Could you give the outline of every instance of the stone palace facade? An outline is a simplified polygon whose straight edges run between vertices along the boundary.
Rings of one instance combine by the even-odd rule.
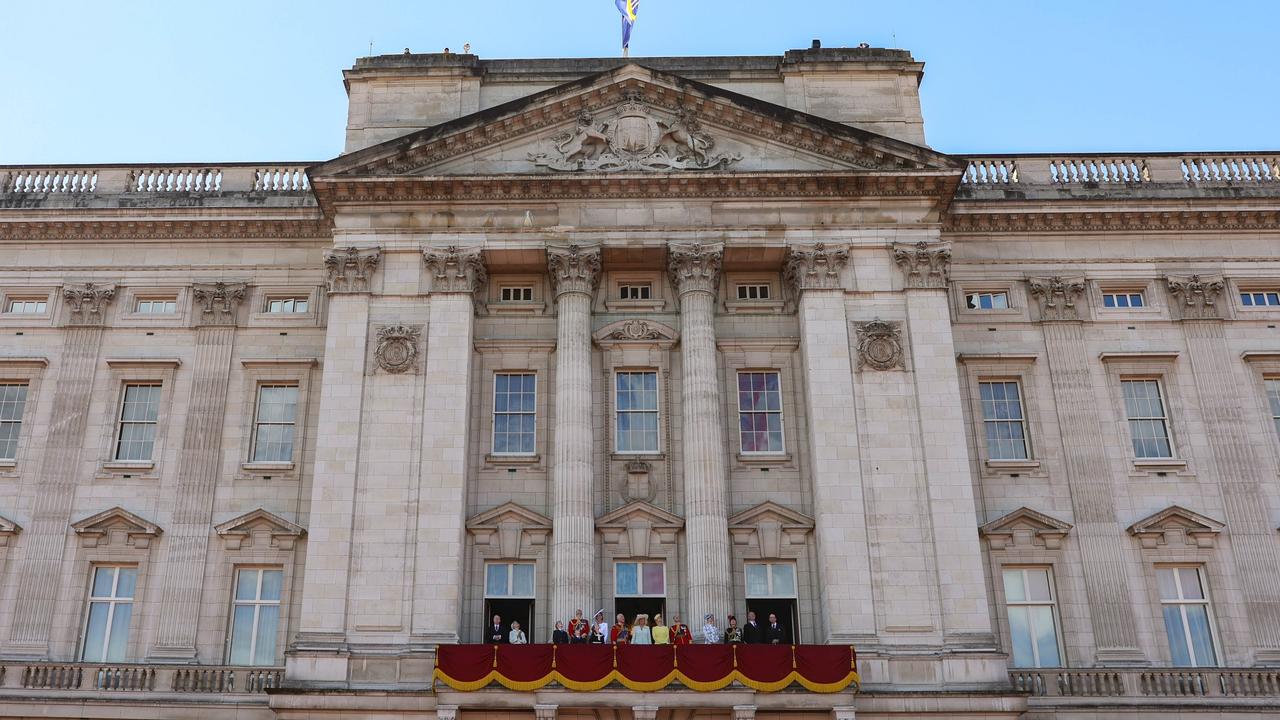
[[[903,50],[819,47],[774,57],[488,60],[458,53],[364,57],[343,74],[351,103],[344,155],[323,163],[0,167],[0,717],[638,719],[1277,717],[1280,674],[1280,154],[947,156],[927,148],[918,92],[924,66]],[[860,692],[629,690],[455,691],[431,682],[437,644],[480,642],[490,614],[521,620],[534,641],[547,642],[554,621],[594,610],[680,614],[697,629],[704,614],[776,613],[795,641],[856,646]]]

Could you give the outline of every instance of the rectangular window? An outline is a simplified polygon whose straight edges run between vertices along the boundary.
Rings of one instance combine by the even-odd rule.
[[[170,298],[138,298],[135,305],[135,312],[141,314],[172,314],[176,313],[176,298],[168,297]]]
[[[623,300],[646,300],[651,299],[651,284],[624,284],[619,286],[619,298]]]
[[[1280,378],[1266,378],[1265,385],[1269,402],[1270,411],[1277,434],[1280,435]],[[3,433],[0,429],[0,442],[3,442]]]
[[[1265,291],[1242,291],[1240,295],[1241,299],[1242,305],[1249,307],[1273,307],[1280,306],[1280,292],[1272,290]]]
[[[615,566],[615,597],[665,597],[665,562],[617,562]]]
[[[125,385],[119,421],[115,459],[119,461],[148,461],[152,460],[158,420],[158,412],[162,385],[155,383],[131,383]]]
[[[780,375],[777,371],[751,372],[738,372],[738,402],[741,449],[744,454],[757,453],[784,453],[780,383]]]
[[[658,410],[657,373],[652,371],[624,371],[616,373],[616,450],[620,453],[658,453]]]
[[[979,383],[983,421],[989,460],[1012,460],[1027,459],[1029,455],[1019,383],[1015,381],[990,381]]]
[[[966,302],[968,309],[976,309],[980,310],[993,309],[1008,309],[1009,305],[1007,292],[1000,291],[998,292],[982,292],[970,293],[966,295]]]
[[[790,563],[746,563],[745,568],[746,590],[746,598],[796,598],[796,572],[795,565]]]
[[[229,663],[234,665],[269,666],[276,664],[277,635],[280,621],[282,570],[266,568],[239,568],[236,572]]]
[[[13,314],[44,314],[47,310],[47,300],[35,298],[14,298],[9,300],[6,306],[6,312]]]
[[[742,300],[768,300],[770,297],[770,286],[767,284],[744,284],[736,286],[737,299]]]
[[[81,660],[85,662],[122,662],[126,657],[132,611],[132,604],[136,587],[136,568],[123,566],[99,566],[93,568],[88,603],[88,609]]]
[[[304,313],[308,312],[309,306],[309,299],[305,297],[276,297],[267,299],[267,313],[274,313],[287,314],[298,313]]]
[[[491,563],[486,565],[486,573],[485,596],[489,598],[533,598],[535,594],[535,566],[531,563]]]
[[[1102,294],[1104,307],[1109,308],[1133,308],[1145,306],[1145,300],[1142,292],[1119,292],[1107,291]]]
[[[293,453],[296,425],[298,387],[294,385],[272,384],[259,386],[254,432],[252,462],[292,462]]]
[[[1051,575],[1048,568],[1015,568],[1002,571],[1013,655],[1013,666],[1018,667],[1061,667],[1062,663],[1056,625],[1055,596]]]
[[[21,426],[24,413],[28,387],[26,384],[12,383],[0,384],[0,460],[15,460],[18,443],[21,432]]]
[[[497,373],[494,384],[493,453],[497,455],[532,455],[535,451],[536,421],[536,375],[532,373]]]
[[[1164,404],[1161,393],[1160,382],[1154,379],[1122,380],[1125,406],[1135,457],[1139,459],[1162,458],[1172,458],[1173,456]]]
[[[533,300],[533,288],[530,286],[506,286],[500,288],[500,302],[527,302]]]
[[[1209,601],[1205,589],[1202,570],[1198,567],[1157,567],[1157,578],[1161,599],[1164,622],[1170,647],[1172,663],[1176,666],[1205,667],[1217,665]]]

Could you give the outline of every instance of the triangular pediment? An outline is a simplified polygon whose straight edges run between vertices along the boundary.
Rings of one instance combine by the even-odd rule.
[[[0,546],[7,544],[8,538],[18,534],[22,530],[21,526],[5,517],[0,515]]]
[[[780,524],[785,528],[813,528],[815,524],[812,518],[772,501],[768,501],[739,512],[728,519],[729,528],[738,527],[757,526],[763,523],[775,522]]]
[[[229,549],[240,549],[246,540],[251,542],[255,534],[262,533],[269,537],[271,546],[281,549],[291,549],[298,538],[306,533],[305,528],[278,516],[262,508],[259,508],[215,526],[215,530],[222,538]]]
[[[655,528],[674,528],[683,527],[685,521],[678,516],[638,499],[597,518],[596,523],[597,528],[614,528],[625,527],[637,523],[646,523]]]
[[[311,169],[312,184],[370,177],[537,175],[560,177],[620,173],[727,173],[855,171],[941,172],[959,177],[963,163],[930,149],[636,64],[627,64],[425,129],[338,158]]]
[[[1062,540],[1072,528],[1071,524],[1024,506],[987,523],[979,527],[979,534],[986,538],[992,549],[998,550],[1017,545],[1032,546],[1040,546],[1050,549],[1058,549],[1061,545]]]
[[[466,522],[467,529],[490,528],[496,528],[505,523],[514,523],[523,528],[532,529],[550,529],[552,525],[552,519],[522,506],[514,502],[508,502],[474,516]]]
[[[117,506],[85,518],[72,524],[73,530],[81,537],[83,546],[94,547],[105,544],[114,544],[119,541],[137,548],[149,547],[150,539],[159,535],[162,531],[157,525],[135,514]]]
[[[1186,543],[1201,547],[1212,547],[1216,537],[1225,526],[1223,523],[1180,506],[1174,505],[1133,523],[1127,530],[1130,534],[1139,539],[1145,548],[1154,548],[1180,537]]]

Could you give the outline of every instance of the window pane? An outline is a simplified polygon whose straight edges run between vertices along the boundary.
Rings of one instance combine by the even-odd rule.
[[[534,565],[525,563],[513,565],[513,594],[519,596],[534,596]]]
[[[1028,608],[1032,626],[1034,630],[1034,639],[1038,654],[1040,667],[1056,667],[1061,666],[1052,607],[1047,605]]]
[[[116,568],[112,567],[100,567],[95,569],[91,594],[94,597],[112,597]]]
[[[1026,600],[1026,596],[1022,570],[1005,570],[1003,574],[1006,598],[1007,602],[1018,602]]]
[[[619,563],[615,565],[615,577],[616,581],[615,590],[615,595],[637,595],[639,590],[638,585],[637,568],[637,564],[633,563]]]
[[[642,567],[643,576],[642,579],[642,589],[644,595],[665,595],[664,572],[664,565],[660,563],[645,563]]]
[[[82,656],[83,660],[89,662],[99,662],[103,660],[103,650],[107,628],[107,617],[109,609],[109,603],[91,603],[86,629],[84,646]]]
[[[117,569],[118,577],[115,596],[119,598],[133,599],[136,587],[136,577],[137,569],[132,567]]]
[[[1204,594],[1202,589],[1198,570],[1196,568],[1184,567],[1177,570],[1181,584],[1182,598],[1187,599],[1204,599]]]
[[[282,579],[282,570],[262,570],[262,586],[260,599],[277,601],[281,599]]]
[[[1173,666],[1189,666],[1194,665],[1186,641],[1186,637],[1181,614],[1181,605],[1166,605],[1163,609],[1163,613],[1167,636],[1170,648]]]
[[[262,666],[275,664],[276,636],[280,609],[278,605],[267,605],[259,607],[255,654],[252,664]]]
[[[234,665],[247,665],[251,663],[251,647],[253,636],[253,624],[254,606],[240,605],[234,608],[232,631],[232,644],[229,662]]]
[[[1217,664],[1208,617],[1207,606],[1203,605],[1186,605],[1185,610],[1190,631],[1196,666],[1209,666]]]
[[[1013,649],[1013,663],[1015,667],[1035,667],[1035,659],[1031,632],[1029,624],[1029,617],[1028,608],[1022,607],[1008,607],[1012,651]]]
[[[1174,575],[1177,570],[1174,568],[1157,568],[1157,579],[1161,600],[1175,600],[1179,598],[1179,594],[1176,587]]]
[[[0,385],[0,421],[18,421],[22,419],[27,392],[27,386],[18,384]]]
[[[793,596],[795,593],[795,566],[785,563],[781,563],[772,565],[772,577],[773,581],[772,594],[776,596]]]
[[[1048,572],[1042,569],[1031,569],[1026,571],[1027,591],[1028,599],[1034,601],[1050,601],[1051,599]]]
[[[132,607],[132,603],[117,603],[112,618],[109,642],[105,656],[103,661],[114,662],[123,661],[126,657]]]
[[[501,597],[508,595],[507,566],[503,564],[489,564],[486,570],[486,596],[493,597]]]
[[[763,564],[749,564],[745,566],[746,582],[746,593],[748,597],[768,597],[768,589],[767,566]]]
[[[256,598],[259,571],[256,569],[240,569],[238,573],[235,600],[252,600]]]

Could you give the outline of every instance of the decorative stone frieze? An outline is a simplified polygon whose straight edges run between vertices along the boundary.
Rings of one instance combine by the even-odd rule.
[[[1168,288],[1181,312],[1181,317],[1185,319],[1216,319],[1221,317],[1216,302],[1226,286],[1222,278],[1194,274],[1189,276],[1169,276],[1167,280]]]
[[[1073,526],[1069,523],[1057,519],[1026,507],[1022,507],[979,527],[979,534],[986,539],[992,550],[1002,550],[1014,548],[1043,548],[1049,550],[1061,550],[1062,542]]]
[[[90,548],[119,544],[131,546],[138,549],[147,549],[152,540],[162,532],[158,526],[120,507],[114,507],[71,524],[71,527],[80,538],[83,547]]]
[[[432,293],[458,293],[479,294],[486,288],[488,277],[486,267],[481,249],[463,249],[456,246],[449,246],[440,250],[428,248],[423,251],[424,262],[431,271],[433,280]]]
[[[611,323],[596,331],[593,336],[596,342],[603,347],[608,347],[621,344],[655,344],[665,348],[672,347],[680,334],[675,329],[658,322],[649,320],[630,319]]]
[[[197,283],[192,286],[192,297],[200,313],[193,320],[194,325],[235,325],[237,309],[248,293],[248,284],[243,282],[228,283],[220,281],[208,283]]]
[[[222,539],[227,550],[236,551],[252,547],[257,549],[259,537],[264,538],[269,548],[288,551],[294,549],[297,541],[307,532],[304,528],[263,509],[263,507],[214,526],[215,531]]]
[[[397,374],[418,371],[419,345],[421,334],[420,326],[394,325],[380,326],[377,330],[377,341],[373,354],[377,367],[388,373]]]
[[[381,255],[381,248],[362,249],[355,247],[346,247],[326,251],[324,255],[327,289],[330,294],[365,293],[370,291],[370,282],[380,263]]]
[[[671,245],[668,252],[668,268],[672,282],[680,295],[692,292],[702,292],[714,294],[718,286],[723,258],[723,247],[716,245],[705,245],[699,243],[690,245]]]
[[[69,285],[63,288],[63,296],[67,303],[69,311],[68,325],[82,325],[99,326],[103,324],[105,307],[115,298],[115,285],[101,285],[90,282],[80,285]]]
[[[784,264],[783,279],[794,294],[798,295],[801,291],[811,289],[831,289],[840,287],[840,271],[847,265],[849,258],[849,251],[843,247],[828,248],[824,243],[818,243],[810,249],[801,250],[790,247]]]
[[[1217,537],[1225,527],[1223,523],[1175,505],[1138,521],[1127,528],[1128,532],[1139,540],[1143,548],[1152,549],[1178,541],[1199,548],[1213,548]]]
[[[904,287],[909,289],[920,288],[947,288],[951,261],[951,249],[948,243],[929,243],[922,241],[911,245],[894,245],[893,250],[893,258],[904,274]]]
[[[1078,320],[1078,311],[1075,304],[1085,289],[1084,277],[1032,277],[1027,280],[1031,295],[1039,302],[1041,320]]]
[[[591,295],[599,283],[601,276],[601,256],[598,249],[586,250],[577,245],[570,245],[566,250],[556,250],[548,249],[548,272],[555,297],[567,293],[578,293]]]
[[[905,354],[902,342],[901,323],[876,319],[872,321],[855,323],[858,356],[856,368],[860,371],[865,368],[882,371],[897,369],[905,369]]]

